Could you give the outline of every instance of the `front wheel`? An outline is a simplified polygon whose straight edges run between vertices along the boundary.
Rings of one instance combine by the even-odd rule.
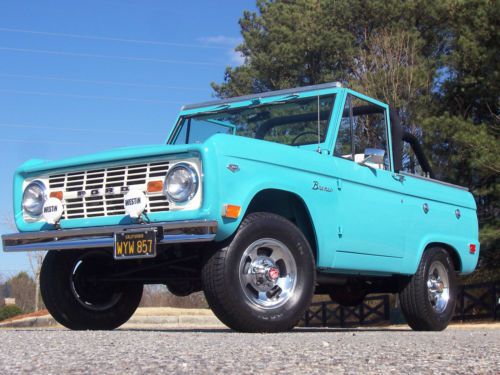
[[[292,223],[283,217],[269,213],[252,213],[243,220],[235,236],[229,245],[217,251],[205,262],[202,273],[203,288],[208,303],[218,318],[229,327],[239,331],[252,332],[276,332],[290,330],[298,323],[311,301],[314,291],[315,282],[314,261],[309,243],[300,230]]]
[[[456,302],[457,285],[453,261],[449,253],[443,249],[439,248],[430,248],[424,252],[417,271],[405,285],[400,293],[400,300],[403,313],[408,323],[413,330],[424,331],[440,331],[445,329],[448,325],[453,316]]]
[[[43,262],[40,275],[40,290],[44,303],[54,319],[67,328],[75,330],[110,330],[118,327],[127,321],[135,311],[139,304],[142,296],[143,285],[136,283],[118,283],[100,281],[112,273],[114,260],[110,254],[100,251],[90,251],[84,252],[76,251],[50,251],[46,256]]]

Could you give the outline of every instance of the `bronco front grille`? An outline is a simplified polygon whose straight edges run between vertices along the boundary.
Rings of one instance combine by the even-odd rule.
[[[118,215],[125,215],[123,198],[128,190],[140,190],[146,192],[148,181],[163,180],[169,168],[169,161],[154,162],[110,167],[71,172],[49,176],[49,193],[62,190],[64,207],[63,218],[68,219],[85,218]],[[169,202],[162,192],[147,195],[148,201],[146,212],[169,211]]]

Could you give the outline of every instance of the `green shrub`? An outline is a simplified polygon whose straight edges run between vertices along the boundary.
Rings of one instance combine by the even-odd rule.
[[[12,317],[18,315],[22,314],[23,312],[18,306],[12,305],[8,305],[6,306],[0,307],[0,321],[2,321]]]

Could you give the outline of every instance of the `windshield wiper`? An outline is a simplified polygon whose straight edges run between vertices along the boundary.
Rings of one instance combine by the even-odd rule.
[[[272,101],[268,103],[265,104],[280,104],[286,102],[292,101],[300,97],[299,96],[298,94],[292,94],[290,95],[289,95],[280,99],[277,99]]]
[[[215,113],[226,110],[226,109],[230,108],[230,105],[228,104],[222,104],[210,110],[204,111],[197,113],[198,114],[208,114]]]

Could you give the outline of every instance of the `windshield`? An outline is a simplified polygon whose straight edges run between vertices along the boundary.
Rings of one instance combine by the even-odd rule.
[[[196,114],[191,116],[182,117],[170,142],[174,144],[183,144],[202,143],[211,136],[218,133],[227,134],[232,134],[294,146],[318,144],[318,121],[320,131],[319,142],[324,142],[327,132],[331,114],[334,105],[335,95],[328,96],[312,97],[283,102],[274,102],[263,105],[243,107],[217,112]]]

